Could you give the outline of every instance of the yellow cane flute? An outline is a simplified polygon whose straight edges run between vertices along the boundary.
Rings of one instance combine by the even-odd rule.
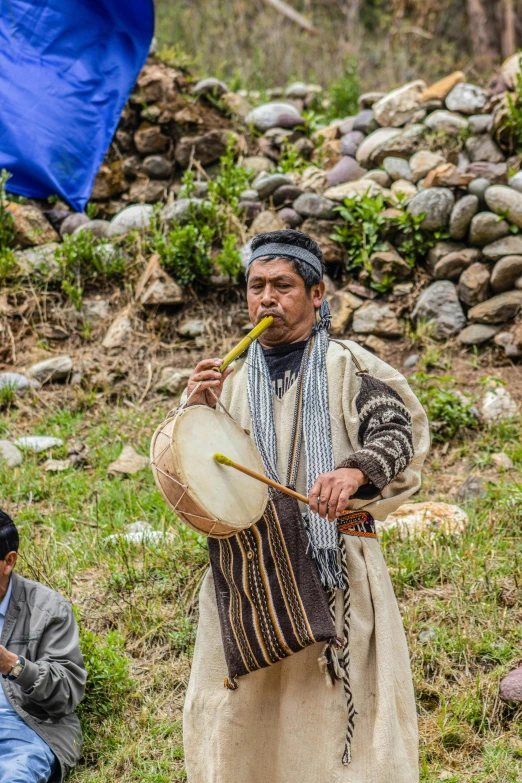
[[[261,474],[235,462],[221,453],[214,453],[214,459],[217,463],[232,467],[241,472],[249,476],[306,504],[309,505],[309,501],[307,497]],[[354,526],[360,523],[360,519],[358,518],[352,522],[342,522],[342,527],[349,527]],[[338,517],[341,521],[344,515],[354,515],[353,511],[349,509],[345,509]]]
[[[270,326],[271,326],[274,320],[272,316],[267,316],[260,321],[229,353],[225,356],[221,365],[218,369],[221,373],[240,355]]]

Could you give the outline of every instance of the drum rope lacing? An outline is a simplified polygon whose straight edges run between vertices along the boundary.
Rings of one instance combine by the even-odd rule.
[[[170,449],[170,437],[168,444],[151,462],[151,466],[159,473],[182,488],[184,490],[174,505],[170,504],[175,513],[187,493],[189,487],[176,479],[175,477],[161,469],[156,462]],[[185,401],[176,408],[169,411],[163,423],[164,424],[170,419],[181,414],[188,405],[191,398],[198,390],[203,381],[199,381],[194,388]],[[199,531],[200,534],[206,537],[210,537],[219,521],[217,517],[204,516],[203,513],[196,514],[183,510],[181,513],[185,516],[205,520],[213,524],[208,532]],[[234,420],[230,413],[211,388],[209,390],[216,402],[229,417],[233,422]],[[169,437],[161,430],[158,435],[163,435],[168,438]]]

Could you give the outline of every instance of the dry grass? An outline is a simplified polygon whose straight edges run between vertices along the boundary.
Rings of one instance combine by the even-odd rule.
[[[470,54],[470,39],[465,4],[450,0],[406,3],[401,1],[361,3],[310,0],[292,5],[307,14],[321,31],[319,36],[310,35],[280,15],[264,2],[247,3],[242,0],[203,0],[196,5],[188,0],[172,3],[167,0],[156,0],[156,33],[160,46],[174,46],[186,52],[200,76],[224,76],[233,87],[242,86],[262,90],[276,86],[284,86],[297,78],[319,83],[326,87],[344,75],[347,63],[357,61],[363,90],[386,89],[416,78],[432,81],[458,68],[464,68],[474,78],[481,77],[474,70]],[[359,16],[353,13],[353,8],[362,8]]]
[[[3,507],[15,517],[22,532],[22,573],[58,588],[74,601],[83,631],[95,633],[102,646],[108,634],[118,633],[132,679],[131,687],[114,699],[114,708],[107,716],[84,716],[87,738],[83,760],[71,777],[74,783],[100,783],[109,779],[119,783],[167,783],[184,780],[181,728],[181,713],[197,619],[197,590],[207,562],[204,542],[175,521],[158,494],[148,470],[127,478],[109,478],[107,468],[127,442],[146,455],[152,431],[174,401],[153,391],[162,366],[193,366],[202,351],[193,340],[182,344],[174,329],[182,317],[201,317],[209,322],[206,353],[223,353],[239,338],[246,314],[241,296],[226,300],[218,294],[214,299],[195,301],[177,317],[149,313],[125,350],[111,354],[99,348],[105,325],[82,337],[75,332],[53,352],[68,352],[86,373],[80,386],[46,386],[33,396],[17,400],[4,410],[0,422],[0,439],[30,434],[59,435],[69,445],[79,440],[90,448],[86,465],[57,474],[45,472],[43,464],[49,455],[27,456],[19,469],[0,469]],[[472,470],[487,480],[487,497],[469,504],[470,524],[463,536],[401,541],[391,533],[381,541],[403,614],[412,661],[420,721],[423,783],[447,780],[463,783],[514,783],[520,779],[522,714],[498,700],[498,680],[522,660],[522,547],[520,537],[522,517],[522,449],[520,421],[481,431],[432,450],[420,499],[453,501],[458,487]],[[426,334],[391,343],[390,363],[400,367],[405,356],[417,349],[422,355],[420,365],[432,372],[456,375],[460,387],[475,393],[483,376],[502,375],[516,396],[521,397],[520,367],[499,363],[499,355],[486,351],[478,356],[457,352],[452,345],[437,347]],[[174,530],[176,539],[159,547],[108,544],[106,537],[139,520],[145,520],[158,530]],[[51,350],[32,326],[35,315],[12,322],[17,366],[25,366]],[[17,295],[19,308],[46,309],[46,319],[70,328],[71,314],[57,299],[42,299],[22,290]],[[491,454],[503,450],[514,460],[516,471],[499,474],[491,463]],[[105,389],[92,385],[92,368],[114,375]],[[115,296],[112,315],[127,303],[124,297]],[[66,457],[65,447],[53,451],[54,458]],[[9,363],[12,346],[5,346],[4,359]]]

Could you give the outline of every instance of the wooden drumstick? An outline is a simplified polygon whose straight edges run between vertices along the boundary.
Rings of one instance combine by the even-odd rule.
[[[263,483],[308,505],[309,501],[307,497],[269,478],[264,475],[250,469],[235,462],[221,453],[214,453],[214,459],[217,463],[232,467],[241,472]],[[339,520],[346,514],[354,514],[353,510],[345,509],[338,517]],[[352,523],[354,525],[359,524],[359,520]]]
[[[307,497],[269,478],[264,475],[254,471],[233,461],[224,455],[219,453],[214,453],[214,460],[220,464],[226,465],[232,467],[241,472],[273,488],[293,497],[302,502],[308,504],[309,502]]]

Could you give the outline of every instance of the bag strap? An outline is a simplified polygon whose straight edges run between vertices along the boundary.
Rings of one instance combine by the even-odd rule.
[[[341,341],[330,337],[328,341],[333,342],[339,345],[350,353],[352,359],[357,369],[356,375],[361,376],[367,374],[369,374],[369,370],[362,367],[359,361],[350,348]]]

